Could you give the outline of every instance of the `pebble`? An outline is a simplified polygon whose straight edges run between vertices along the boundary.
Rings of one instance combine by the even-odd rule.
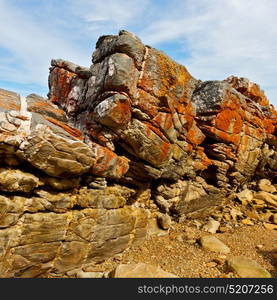
[[[221,241],[215,237],[213,236],[204,236],[200,238],[200,243],[203,248],[210,251],[215,252],[226,254],[230,253],[230,248],[227,246]]]
[[[240,200],[243,205],[247,205],[248,203],[252,201],[253,197],[253,192],[248,189],[246,189],[241,192],[237,194],[238,199]]]
[[[224,264],[226,260],[226,256],[224,255],[220,255],[213,260],[213,261],[219,265],[223,265]]]
[[[230,232],[231,228],[230,228],[226,226],[220,226],[219,228],[219,232],[223,233],[226,232]]]
[[[190,240],[194,239],[195,241],[196,235],[195,233],[191,228],[187,227],[184,231],[183,239],[184,237],[186,240]]]
[[[132,264],[126,265],[128,264],[122,264],[116,267],[116,269],[112,272],[111,273],[111,277],[114,278],[177,278],[177,276],[176,275],[165,271],[158,266],[154,265],[147,264],[140,262],[141,263]]]
[[[193,222],[197,229],[200,229],[202,227],[202,223],[196,220],[193,221]]]
[[[195,244],[196,242],[196,240],[194,239],[190,239],[186,241],[188,244]]]
[[[209,262],[204,265],[207,267],[211,267],[212,268],[217,266],[217,263],[214,261],[210,262]]]
[[[171,224],[171,219],[169,215],[165,214],[160,214],[157,218],[158,223],[160,227],[164,230],[168,230],[170,228]]]
[[[184,239],[182,234],[180,234],[176,236],[176,240],[180,242],[184,242]]]
[[[258,189],[261,191],[272,193],[275,193],[276,191],[276,187],[271,184],[270,180],[266,179],[261,179],[260,181],[259,179],[258,185]]]
[[[250,219],[246,218],[246,219],[241,220],[241,223],[245,225],[253,226],[254,224]]]
[[[264,246],[261,244],[257,244],[259,245],[256,245],[257,250],[258,249],[262,249]]]
[[[205,231],[212,233],[216,233],[220,225],[220,222],[217,221],[213,219],[210,219],[206,225],[204,225],[202,229]]]

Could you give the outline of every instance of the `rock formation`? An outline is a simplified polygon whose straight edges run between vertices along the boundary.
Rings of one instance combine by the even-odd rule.
[[[145,238],[150,231],[148,224],[160,211],[178,220],[197,213],[204,214],[217,205],[234,190],[238,191],[251,180],[261,178],[276,179],[277,165],[276,138],[276,112],[258,86],[244,78],[230,77],[222,81],[209,81],[203,82],[192,77],[185,67],[177,63],[161,52],[142,43],[139,38],[126,31],[120,31],[118,36],[100,36],[93,54],[91,67],[87,68],[59,59],[51,60],[48,100],[31,93],[27,98],[0,89],[0,277],[28,277],[45,276],[51,272],[62,274],[93,261],[100,261],[121,252]]]

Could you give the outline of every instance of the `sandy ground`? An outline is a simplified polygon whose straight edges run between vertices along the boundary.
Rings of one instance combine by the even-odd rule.
[[[142,244],[127,250],[122,254],[110,259],[100,264],[91,265],[87,271],[108,271],[113,270],[119,263],[136,263],[141,262],[158,265],[164,270],[175,274],[180,277],[187,278],[212,278],[239,277],[227,269],[224,256],[202,249],[198,242],[198,238],[204,235],[211,234],[201,230],[197,229],[192,220],[180,224],[174,224],[167,235],[163,236],[151,236]],[[250,258],[254,260],[269,271],[273,277],[277,278],[277,261],[276,257],[277,251],[277,231],[265,229],[262,225],[255,225],[251,226],[245,225],[240,225],[228,232],[212,234],[230,247],[231,251],[226,257],[241,255]],[[185,239],[189,237],[194,239]],[[187,234],[188,228],[190,228]]]

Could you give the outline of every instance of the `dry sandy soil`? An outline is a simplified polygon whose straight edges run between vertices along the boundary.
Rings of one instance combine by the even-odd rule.
[[[200,278],[239,277],[227,269],[224,256],[202,249],[197,240],[201,236],[210,234],[202,230],[197,229],[193,221],[188,221],[181,224],[174,224],[167,235],[163,236],[150,236],[144,243],[139,246],[131,248],[123,253],[100,264],[91,265],[86,271],[108,271],[113,270],[119,263],[135,263],[142,262],[161,266],[164,270],[175,274],[180,277],[186,278],[193,277]],[[251,226],[245,225],[239,225],[228,232],[213,234],[226,244],[231,250],[230,254],[226,254],[226,258],[235,255],[241,255],[253,259],[270,272],[273,277],[277,278],[277,261],[276,257],[277,251],[277,231],[265,229],[262,225],[255,225]],[[188,227],[190,228],[188,233]]]

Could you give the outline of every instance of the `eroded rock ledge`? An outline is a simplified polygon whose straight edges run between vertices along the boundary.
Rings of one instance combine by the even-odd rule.
[[[0,88],[0,277],[34,277],[53,272],[60,274],[95,261],[101,261],[122,251],[145,238],[151,232],[149,225],[159,212],[169,214],[176,220],[201,214],[207,214],[234,190],[238,191],[253,179],[264,178],[275,180],[277,169],[276,134],[276,112],[258,85],[244,78],[230,77],[222,81],[211,81],[203,82],[192,77],[185,67],[176,63],[163,53],[142,43],[139,38],[126,31],[120,31],[118,36],[100,36],[93,54],[91,67],[87,68],[59,59],[52,60],[49,77],[49,89],[48,100],[32,94],[25,98]]]

